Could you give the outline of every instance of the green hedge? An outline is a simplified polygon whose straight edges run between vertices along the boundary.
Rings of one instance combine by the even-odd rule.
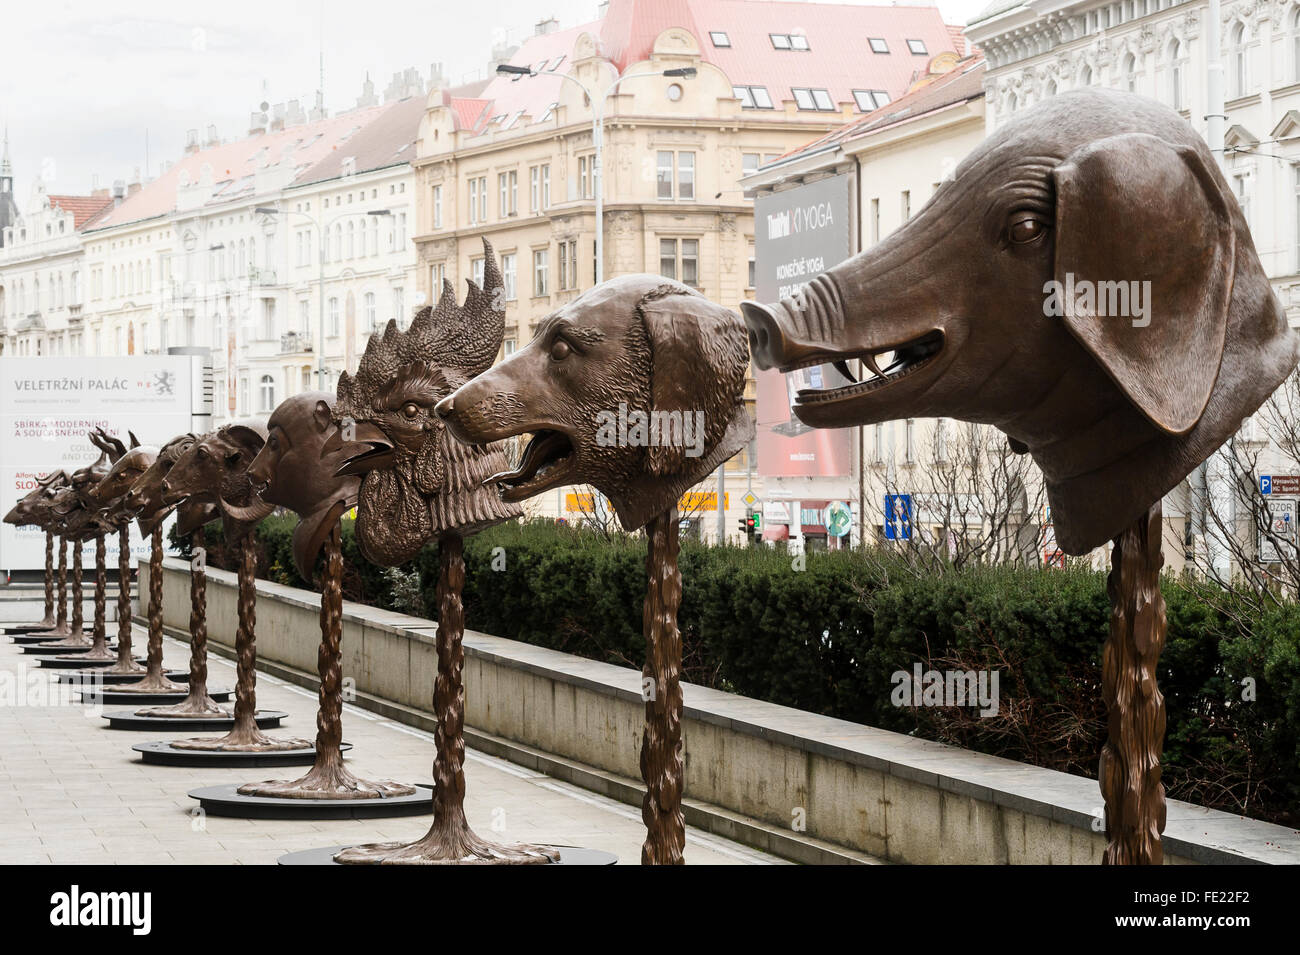
[[[920,577],[882,551],[811,553],[798,571],[784,552],[765,548],[711,547],[684,541],[681,554],[684,590],[680,615],[686,680],[770,701],[1093,777],[1106,731],[1099,654],[1109,626],[1105,574],[1084,569],[969,568]],[[1168,639],[1158,677],[1168,707],[1163,779],[1170,796],[1293,826],[1300,818],[1300,609],[1291,605],[1253,616],[1227,592],[1167,577]],[[473,629],[612,663],[641,667],[645,537],[601,534],[545,522],[495,527],[466,541],[466,617]],[[437,549],[430,545],[408,567],[380,570],[360,558],[349,522],[343,523],[347,598],[411,612],[422,604],[436,614]],[[894,706],[890,674],[919,662],[927,669],[990,669],[1001,676],[998,715],[981,719],[971,709]],[[288,553],[293,518],[275,517],[260,527],[263,575],[301,587]],[[219,566],[231,566],[216,535],[209,540],[210,559]],[[1246,678],[1254,680],[1254,700],[1243,700]]]

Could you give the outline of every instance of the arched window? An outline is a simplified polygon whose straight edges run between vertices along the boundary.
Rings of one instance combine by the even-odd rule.
[[[1181,110],[1186,107],[1184,85],[1185,63],[1182,43],[1177,39],[1172,39],[1167,49],[1169,64],[1168,78],[1169,82],[1168,95],[1169,103],[1175,110]]]
[[[1233,26],[1230,35],[1230,61],[1231,76],[1230,96],[1234,98],[1245,96],[1249,89],[1248,62],[1247,55],[1246,34],[1245,25],[1239,22]]]
[[[1078,86],[1083,87],[1092,85],[1092,70],[1090,66],[1084,65],[1079,74]]]
[[[349,221],[347,225],[347,258],[354,258],[356,254],[355,241],[355,222]]]
[[[364,297],[364,304],[367,330],[372,332],[376,330],[378,321],[375,292],[367,292]]]
[[[1055,96],[1057,93],[1057,86],[1054,80],[1049,79],[1045,84],[1043,92],[1044,98],[1049,98]]]
[[[261,410],[268,412],[273,410],[275,406],[275,387],[273,375],[261,375],[259,392],[261,405]]]
[[[1293,10],[1290,20],[1291,43],[1292,53],[1292,80],[1300,83],[1300,5]]]
[[[1121,64],[1121,79],[1123,84],[1123,88],[1130,92],[1136,92],[1137,84],[1137,76],[1136,59],[1133,53],[1126,53],[1122,59]]]

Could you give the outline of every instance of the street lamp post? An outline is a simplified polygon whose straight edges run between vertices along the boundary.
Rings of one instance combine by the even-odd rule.
[[[594,285],[603,282],[603,211],[604,207],[603,186],[603,114],[605,101],[618,85],[628,79],[658,76],[682,78],[692,78],[698,73],[696,67],[686,67],[617,76],[598,96],[585,84],[571,75],[562,73],[551,74],[574,83],[582,89],[592,107],[592,132],[594,151],[593,181],[595,209],[595,264]],[[539,75],[529,67],[500,64],[497,68],[498,74],[535,76]]]
[[[254,209],[255,214],[272,216],[285,215],[299,215],[309,220],[318,230],[320,241],[318,251],[318,319],[317,366],[318,390],[327,390],[325,359],[325,263],[328,250],[328,230],[337,221],[352,216],[392,216],[392,211],[388,209],[381,209],[358,212],[343,213],[332,218],[322,226],[319,220],[311,214],[297,210],[283,210],[273,207],[258,207]]]

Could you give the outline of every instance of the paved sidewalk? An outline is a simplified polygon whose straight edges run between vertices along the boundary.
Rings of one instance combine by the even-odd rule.
[[[199,769],[141,764],[130,748],[135,743],[186,735],[113,730],[87,707],[51,696],[52,679],[5,637],[0,636],[0,863],[124,864],[271,864],[286,851],[383,840],[414,840],[425,833],[430,817],[332,821],[247,820],[199,816],[185,792],[198,786],[301,776],[309,767]],[[638,809],[470,749],[466,760],[467,812],[472,826],[488,838],[586,846],[615,853],[622,864],[638,864],[644,830]],[[347,763],[358,776],[429,783],[433,756],[433,736],[347,705],[344,716],[344,739],[354,744]],[[258,708],[288,711],[290,715],[272,735],[315,739],[316,694],[259,672]],[[712,835],[688,830],[686,856],[690,864],[779,864],[782,860]],[[234,665],[210,655],[210,687],[234,686]],[[189,646],[168,638],[163,655],[167,668],[186,669]],[[143,649],[147,635],[137,626],[133,640]]]

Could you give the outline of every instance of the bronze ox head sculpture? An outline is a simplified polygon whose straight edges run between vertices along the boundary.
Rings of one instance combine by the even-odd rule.
[[[634,530],[675,504],[683,493],[743,447],[754,435],[754,424],[742,401],[749,360],[745,329],[738,315],[713,303],[693,289],[654,275],[638,274],[611,279],[581,295],[543,320],[529,344],[508,360],[470,381],[436,407],[456,436],[471,443],[495,441],[523,433],[533,434],[515,470],[495,475],[506,501],[518,501],[558,486],[588,482],[610,498],[624,528]]]
[[[922,210],[887,239],[812,280],[799,294],[774,305],[742,304],[756,364],[788,371],[816,363],[859,359],[876,374],[846,387],[800,393],[792,411],[814,427],[845,427],[915,416],[946,416],[997,426],[1016,450],[1031,453],[1045,477],[1058,543],[1067,553],[1080,554],[1116,536],[1221,445],[1297,365],[1297,343],[1257,256],[1244,216],[1207,146],[1180,115],[1153,100],[1115,91],[1088,89],[1056,96],[1010,120],[968,156]],[[892,352],[893,364],[880,370],[879,356]]]
[[[4,523],[20,526],[37,526],[43,530],[52,529],[53,514],[51,509],[54,497],[60,488],[68,485],[69,477],[63,470],[56,470],[36,480],[36,485],[25,495],[17,501],[3,519]]]
[[[341,374],[333,416],[340,430],[324,446],[328,454],[347,447],[349,460],[340,473],[362,475],[358,501],[357,536],[363,553],[378,564],[396,565],[414,556],[425,542],[450,532],[464,537],[488,526],[520,516],[519,507],[503,502],[495,490],[483,484],[507,465],[501,446],[467,446],[451,437],[433,408],[461,385],[490,366],[500,347],[504,329],[503,281],[490,244],[485,240],[484,288],[469,281],[465,301],[458,306],[454,287],[448,282],[436,307],[420,309],[405,332],[391,320],[382,334],[372,335],[355,375]]]
[[[337,475],[353,449],[336,443],[330,453],[324,450],[326,442],[336,430],[332,420],[333,395],[326,392],[305,392],[288,398],[277,406],[268,419],[266,441],[249,466],[248,475],[254,493],[261,501],[293,510],[301,517],[293,535],[293,554],[296,567],[303,578],[310,581],[317,556],[338,519],[357,502],[362,478],[351,474]]]
[[[161,479],[159,489],[162,507],[169,508],[185,502],[198,512],[202,505],[214,506],[222,520],[224,536],[229,543],[240,540],[274,509],[273,505],[257,500],[247,470],[266,440],[266,427],[257,419],[244,419],[224,426],[215,431],[191,440],[189,434],[177,440],[176,459]],[[187,519],[190,530],[199,525]]]

